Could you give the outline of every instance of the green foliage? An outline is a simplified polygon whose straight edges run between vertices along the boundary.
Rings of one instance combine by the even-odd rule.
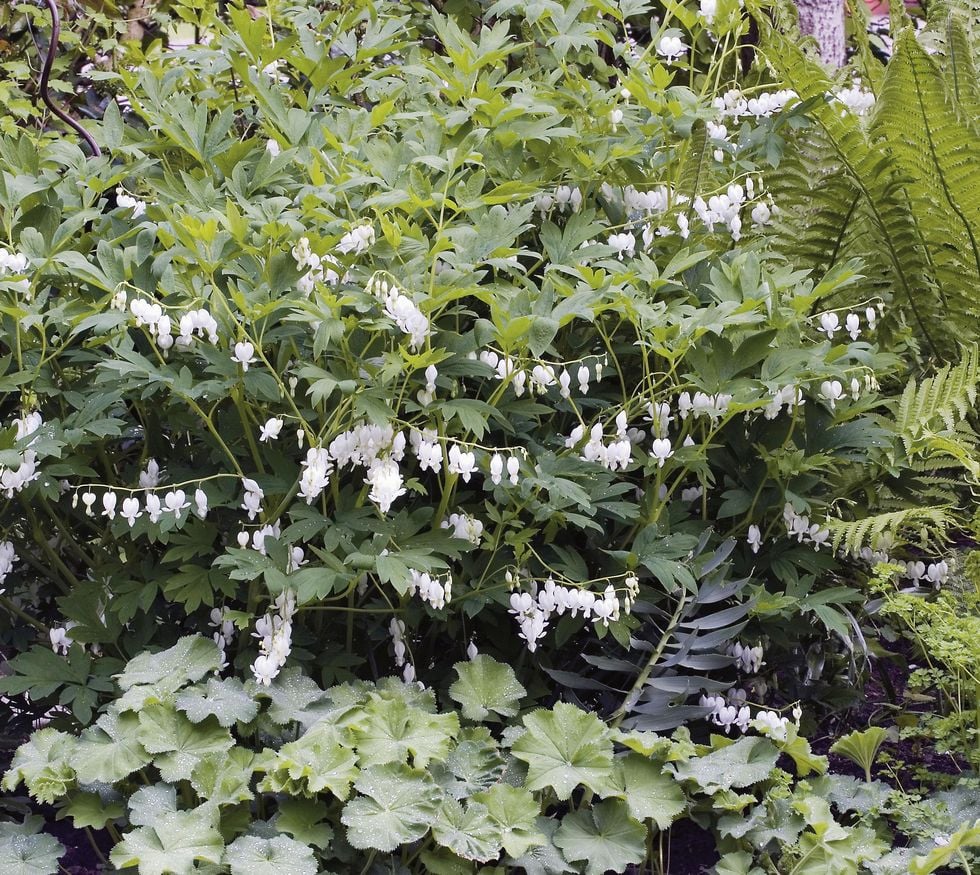
[[[887,730],[880,727],[872,727],[862,731],[854,731],[838,739],[831,747],[831,752],[845,756],[861,767],[864,771],[866,782],[871,782],[871,771],[881,746],[888,737]]]

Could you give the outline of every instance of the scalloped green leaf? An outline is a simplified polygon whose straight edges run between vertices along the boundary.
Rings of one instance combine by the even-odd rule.
[[[478,722],[484,721],[494,713],[501,716],[509,717],[517,715],[519,702],[526,694],[525,688],[519,683],[511,666],[496,661],[486,654],[478,654],[472,661],[455,663],[454,669],[459,677],[449,688],[450,697],[462,706],[462,713],[466,719]]]
[[[220,725],[227,728],[234,726],[237,722],[247,723],[254,719],[259,709],[259,705],[242,682],[236,678],[223,679],[209,678],[205,686],[198,685],[183,691],[177,697],[176,702],[178,709],[182,710],[193,723],[200,723],[209,716],[214,716]]]
[[[533,791],[552,787],[560,800],[568,799],[575,788],[580,785],[602,795],[615,791],[611,784],[613,769],[613,748],[606,725],[594,715],[569,704],[558,702],[551,711],[540,709],[525,716],[523,722],[527,730],[512,746],[513,755],[528,764],[527,788]]]
[[[71,763],[78,740],[67,734],[51,728],[44,728],[34,733],[29,740],[16,749],[10,768],[3,776],[2,788],[13,791],[21,780],[31,795],[40,802],[53,803],[75,785],[76,773]]]
[[[645,856],[647,828],[630,816],[626,803],[619,800],[607,800],[566,815],[555,835],[554,841],[570,862],[586,861],[585,875],[603,875],[606,871],[623,872],[629,865],[641,863]]]
[[[52,836],[41,832],[44,821],[38,816],[26,817],[23,823],[10,822],[6,823],[0,822],[0,871],[6,875],[53,875],[59,871],[59,861],[66,851],[63,845]]]
[[[161,813],[150,825],[140,826],[125,835],[122,841],[113,848],[109,859],[116,868],[138,867],[139,875],[163,875],[167,873],[182,875],[194,871],[196,862],[220,864],[224,853],[224,841],[214,822],[213,809],[198,808],[194,810]]]
[[[309,846],[286,836],[280,835],[273,838],[262,838],[255,836],[240,836],[226,848],[225,862],[230,868],[231,875],[315,875],[319,870],[313,851]]]

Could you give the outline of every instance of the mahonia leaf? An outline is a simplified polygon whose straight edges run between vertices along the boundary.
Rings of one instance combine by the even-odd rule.
[[[259,706],[240,680],[233,678],[222,680],[209,678],[205,688],[199,685],[183,691],[176,699],[177,707],[185,713],[192,722],[199,723],[211,715],[215,716],[221,726],[228,728],[234,726],[237,722],[248,723],[257,715]]]
[[[472,661],[455,663],[454,668],[459,677],[449,688],[450,697],[462,706],[462,713],[466,719],[478,722],[486,720],[492,712],[505,717],[516,716],[519,700],[526,695],[526,690],[518,681],[512,667],[498,662],[485,654],[478,654]]]
[[[478,802],[485,806],[489,816],[497,825],[501,833],[501,842],[507,855],[514,858],[523,856],[530,848],[545,844],[545,838],[538,827],[537,822],[540,812],[540,803],[525,789],[502,783],[495,785],[486,791],[474,794],[472,798],[474,802]]]
[[[201,636],[185,636],[169,649],[156,653],[142,653],[130,661],[116,680],[121,689],[126,691],[133,687],[163,684],[175,691],[188,682],[195,682],[219,668],[221,661],[219,649],[212,640]]]
[[[626,804],[619,800],[611,799],[566,815],[553,839],[569,861],[587,861],[585,875],[602,875],[607,871],[623,872],[629,864],[638,864],[644,859],[647,828],[630,816]]]
[[[193,872],[197,861],[220,864],[224,853],[224,841],[214,822],[213,810],[203,807],[190,811],[167,812],[160,815],[149,825],[138,827],[124,836],[123,840],[113,848],[109,859],[118,870],[137,865],[140,875],[162,875],[169,872],[178,875]]]
[[[432,826],[433,836],[437,843],[447,848],[463,859],[482,862],[487,862],[498,857],[502,846],[502,837],[500,828],[489,815],[486,807],[478,802],[472,801],[464,808],[462,804],[453,799],[447,799],[443,803]]]
[[[270,839],[253,836],[240,836],[226,848],[225,862],[230,868],[231,875],[315,875],[320,870],[311,847],[286,836],[281,835]]]
[[[53,875],[59,871],[59,860],[66,852],[64,846],[53,837],[41,832],[44,821],[40,816],[33,816],[25,819],[22,824],[11,822],[0,822],[0,871],[6,875]]]
[[[347,799],[351,784],[358,775],[357,756],[350,747],[342,743],[339,733],[329,724],[321,723],[316,725],[297,740],[284,745],[271,760],[261,767],[268,773],[259,786],[260,790],[268,792],[284,792],[294,795],[314,795],[327,789],[341,800]]]
[[[252,799],[254,795],[250,788],[251,781],[254,771],[255,753],[244,747],[235,747],[227,752],[207,754],[194,766],[191,778],[191,784],[198,796],[212,804],[221,805],[232,805]]]
[[[653,820],[661,831],[668,829],[672,822],[687,808],[687,797],[672,775],[664,774],[662,764],[631,752],[617,764],[624,790],[624,797],[631,815],[638,821]]]
[[[352,729],[361,764],[379,765],[390,763],[404,763],[411,754],[413,766],[424,769],[431,760],[444,760],[448,754],[451,741],[459,733],[459,720],[456,714],[430,714],[399,699],[385,699],[373,693],[364,709],[364,718]]]
[[[194,768],[205,754],[226,752],[235,744],[229,730],[219,726],[211,717],[205,722],[193,724],[181,713],[166,705],[158,704],[148,706],[139,713],[139,739],[148,752],[153,754],[153,763],[157,766],[164,781],[173,782],[190,778]]]
[[[701,757],[693,757],[687,761],[676,763],[674,769],[678,779],[694,781],[709,796],[719,791],[750,786],[766,779],[775,767],[779,752],[768,739],[756,737],[744,737],[735,742]]]
[[[351,845],[358,849],[374,849],[390,853],[401,845],[410,843],[423,837],[435,819],[440,801],[440,792],[426,773],[403,765],[389,764],[382,766],[373,766],[363,771],[354,785],[359,795],[344,807],[341,817],[343,824],[348,828],[347,837]]]
[[[599,718],[572,705],[558,702],[551,711],[540,709],[524,716],[523,721],[527,731],[514,742],[512,749],[514,756],[528,764],[527,788],[533,791],[552,786],[560,800],[568,799],[575,788],[581,784],[602,795],[606,795],[610,790],[613,761],[613,749],[607,728]]]
[[[100,716],[94,727],[89,727],[81,735],[72,758],[80,783],[87,784],[99,782],[111,784],[121,780],[148,764],[152,759],[139,740],[139,721],[137,715],[130,713],[120,713],[111,707],[107,712]]]
[[[334,836],[333,828],[324,821],[326,812],[321,802],[299,798],[284,798],[279,803],[279,809],[274,821],[274,826],[278,831],[287,833],[298,841],[323,849],[328,848]]]
[[[66,794],[75,783],[76,773],[71,763],[77,743],[75,737],[51,728],[45,728],[32,735],[28,741],[17,748],[10,768],[3,777],[2,788],[13,791],[21,780],[32,796],[39,801],[50,804]]]

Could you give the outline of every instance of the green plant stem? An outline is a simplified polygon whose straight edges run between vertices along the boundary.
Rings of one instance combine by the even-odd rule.
[[[28,614],[18,607],[9,599],[0,595],[0,605],[13,615],[46,634],[49,632],[49,628],[41,622]]]

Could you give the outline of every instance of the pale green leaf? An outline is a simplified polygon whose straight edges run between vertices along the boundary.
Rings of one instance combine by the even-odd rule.
[[[679,779],[692,781],[709,795],[719,791],[750,786],[766,779],[775,767],[780,751],[767,739],[755,737],[743,737],[734,743],[700,757],[696,757],[674,764],[674,770]]]
[[[431,760],[444,760],[448,754],[451,741],[459,733],[459,721],[456,714],[430,714],[399,699],[389,699],[373,693],[364,709],[364,718],[352,729],[361,765],[380,765],[388,763],[405,763],[410,755],[413,765],[424,769]]]
[[[159,770],[164,781],[171,782],[190,778],[194,768],[202,758],[208,754],[225,752],[234,745],[234,741],[227,729],[219,726],[213,718],[198,724],[191,723],[187,717],[167,705],[149,705],[139,713],[139,740],[148,752],[153,754],[153,761]]]
[[[242,836],[238,838],[227,847],[225,861],[230,868],[231,875],[315,875],[320,870],[311,847],[286,836],[281,835],[273,838],[261,838],[254,836]]]
[[[348,799],[351,784],[358,775],[357,756],[351,748],[342,742],[340,735],[334,727],[326,723],[319,723],[294,742],[285,745],[276,752],[274,758],[263,765],[268,774],[260,784],[260,789],[269,792],[285,792],[291,795],[315,795],[326,790],[342,800]]]
[[[687,808],[687,798],[674,777],[663,773],[661,764],[635,753],[631,753],[617,763],[624,789],[624,795],[630,814],[639,821],[652,820],[660,830],[667,830],[672,822]]]
[[[220,832],[215,828],[212,814],[202,809],[162,813],[150,825],[138,827],[124,836],[123,841],[112,849],[110,860],[117,868],[138,867],[139,875],[163,875],[169,873],[180,875],[194,871],[196,861],[219,864],[223,858],[224,842]]]
[[[41,802],[52,803],[66,794],[75,782],[75,770],[71,764],[77,743],[75,738],[52,728],[45,728],[33,733],[29,740],[16,749],[10,768],[4,775],[2,785],[4,789],[13,791],[21,780],[32,797]]]
[[[472,798],[486,807],[489,816],[497,825],[501,833],[501,843],[509,857],[522,857],[530,848],[545,844],[545,837],[538,828],[537,821],[540,814],[541,805],[529,791],[500,782],[484,792],[474,794]]]
[[[246,747],[235,747],[227,752],[205,754],[194,767],[191,778],[191,784],[198,796],[210,803],[218,805],[234,805],[240,802],[250,801],[253,796],[250,786],[254,770],[255,754]]]
[[[73,762],[78,774],[78,780],[84,784],[99,782],[114,783],[123,779],[148,764],[152,759],[138,739],[139,721],[137,715],[130,713],[120,713],[111,707],[105,714],[101,715],[94,726],[83,731],[73,755]]]
[[[248,723],[257,715],[259,706],[242,682],[236,678],[223,679],[209,678],[205,687],[195,686],[180,693],[176,699],[177,707],[185,713],[192,722],[199,723],[210,715],[215,716],[221,726],[230,728],[237,722]]]
[[[603,795],[609,792],[613,766],[612,743],[605,725],[594,715],[569,704],[558,702],[551,711],[540,709],[524,717],[523,722],[527,730],[513,745],[512,754],[528,764],[527,789],[534,791],[549,787],[554,789],[559,799],[567,799],[579,784]]]
[[[402,765],[391,764],[367,768],[357,779],[355,787],[359,794],[343,808],[341,820],[348,829],[347,837],[352,847],[390,852],[402,845],[418,840],[427,833],[437,814],[440,800],[440,792],[426,773]]]
[[[630,816],[626,804],[620,800],[610,799],[566,815],[554,837],[555,842],[569,861],[586,861],[586,875],[602,875],[609,870],[622,873],[629,864],[638,864],[644,859],[647,828]]]
[[[498,662],[485,654],[478,654],[472,661],[456,663],[454,667],[459,679],[449,687],[449,695],[461,705],[464,718],[478,722],[486,720],[492,711],[501,716],[516,716],[519,700],[526,695],[526,690],[518,681],[512,667]]]
[[[300,842],[322,849],[328,848],[334,836],[333,829],[323,819],[328,815],[325,808],[320,801],[298,798],[283,798],[279,803],[279,809],[274,821],[274,826],[278,831],[287,833]]]
[[[126,809],[121,801],[114,801],[104,802],[97,792],[76,792],[71,795],[68,802],[58,813],[59,819],[64,816],[70,816],[76,829],[91,827],[97,829],[102,829],[108,821],[115,820],[124,816]]]
[[[164,683],[175,691],[188,682],[195,682],[219,667],[221,659],[217,645],[210,639],[199,636],[185,636],[169,649],[156,653],[142,653],[130,661],[117,679],[120,688],[125,691],[135,686],[152,685]]]
[[[59,871],[59,860],[65,853],[65,848],[52,836],[41,832],[44,821],[40,816],[33,816],[25,819],[24,823],[8,822],[0,822],[0,871],[5,875],[53,875]]]

